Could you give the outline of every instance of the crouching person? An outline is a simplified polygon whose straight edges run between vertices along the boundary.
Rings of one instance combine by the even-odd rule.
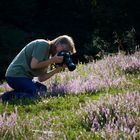
[[[13,87],[13,91],[4,93],[2,96],[3,101],[4,100],[10,100],[12,97],[17,98],[35,98],[42,95],[47,92],[47,88],[44,84],[40,83],[52,77],[55,74],[60,72],[63,68],[63,66],[60,66],[49,72],[47,72],[47,69],[50,64],[58,63],[62,63],[63,61],[63,56],[57,56],[57,54],[61,51],[68,51],[72,54],[76,52],[73,40],[70,36],[64,35],[62,35],[50,41],[43,39],[37,39],[33,41],[32,41],[24,47],[14,59],[9,66],[6,72],[6,73],[5,77],[8,84],[12,89]],[[34,77],[38,77],[38,81],[33,81]]]

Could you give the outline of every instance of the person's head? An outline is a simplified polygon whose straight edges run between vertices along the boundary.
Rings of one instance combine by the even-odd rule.
[[[65,50],[70,52],[71,54],[76,53],[74,42],[72,38],[70,36],[66,35],[61,35],[63,36],[60,36],[51,41],[50,40],[51,50],[51,55],[54,55],[59,52]]]

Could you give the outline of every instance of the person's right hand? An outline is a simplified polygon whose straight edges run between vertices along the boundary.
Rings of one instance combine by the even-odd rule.
[[[62,63],[63,61],[63,56],[57,56],[57,53],[55,56],[51,58],[54,64],[55,63]]]

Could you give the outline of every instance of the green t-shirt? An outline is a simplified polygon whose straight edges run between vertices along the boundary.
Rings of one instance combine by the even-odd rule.
[[[40,61],[48,60],[49,55],[49,51],[50,47],[48,42],[46,40],[42,39],[38,39],[36,40],[35,40],[26,45],[14,59],[9,66],[6,72],[6,76],[15,77],[26,77],[31,78],[36,77],[47,72],[46,68],[36,69],[31,69],[30,63],[31,64],[32,57],[34,57]]]

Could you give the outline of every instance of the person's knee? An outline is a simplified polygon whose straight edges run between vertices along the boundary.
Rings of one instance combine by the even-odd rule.
[[[44,85],[38,82],[35,82],[35,85],[38,91],[41,92],[41,91],[46,92],[47,91],[47,87]]]
[[[42,90],[47,91],[47,87],[44,85],[43,85],[39,88]]]
[[[31,88],[24,89],[24,91],[25,93],[36,94],[38,91],[36,87],[29,87]]]

